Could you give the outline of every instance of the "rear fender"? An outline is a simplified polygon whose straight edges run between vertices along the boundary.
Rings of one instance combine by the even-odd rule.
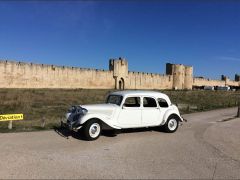
[[[163,121],[162,121],[161,125],[164,125],[168,119],[169,116],[171,115],[175,115],[180,118],[179,119],[182,123],[183,121],[183,119],[177,111],[176,113],[176,110],[171,109],[167,111],[166,112],[163,117]]]

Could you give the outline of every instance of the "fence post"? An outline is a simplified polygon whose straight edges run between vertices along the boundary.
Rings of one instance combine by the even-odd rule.
[[[240,104],[238,104],[238,108],[237,117],[240,117]]]
[[[44,128],[45,127],[46,119],[44,115],[41,120],[41,127]]]
[[[9,129],[11,130],[12,128],[12,121],[9,121],[8,128]]]

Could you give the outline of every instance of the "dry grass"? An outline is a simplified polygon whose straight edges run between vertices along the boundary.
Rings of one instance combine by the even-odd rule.
[[[0,89],[0,114],[24,113],[24,121],[13,121],[13,131],[29,131],[43,129],[48,129],[58,125],[65,112],[71,105],[78,104],[101,103],[105,101],[106,94],[115,90],[97,90],[75,89],[27,89]],[[178,104],[180,109],[181,113],[188,113],[196,111],[210,110],[212,109],[236,106],[240,96],[240,92],[212,91],[174,91],[167,90],[161,91],[169,95],[173,103]],[[8,132],[7,127],[8,122],[0,122],[0,132]],[[46,120],[46,124],[45,128],[41,128],[41,120],[44,116]]]

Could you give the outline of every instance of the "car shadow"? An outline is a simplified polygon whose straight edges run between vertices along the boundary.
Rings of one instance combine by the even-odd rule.
[[[69,139],[69,137],[73,137],[73,138],[86,141],[86,140],[83,134],[82,130],[81,128],[78,132],[72,131],[71,131],[63,127],[59,126],[59,127],[56,126],[53,128],[56,133],[62,137],[67,138],[65,139]],[[119,133],[121,132],[117,132],[113,130],[104,130],[103,132],[102,130],[101,136],[112,137],[114,137]]]
[[[65,128],[60,126],[60,127],[55,126],[54,128],[53,128],[56,133],[62,137],[67,138],[65,139],[69,139],[69,137],[72,137],[76,139],[82,140],[86,140],[83,135],[81,131],[75,132],[76,131],[71,131]]]
[[[161,127],[150,127],[148,128],[141,128],[131,129],[113,130],[104,130],[102,131],[101,136],[110,137],[114,137],[118,135],[119,134],[141,133],[145,132],[154,131],[165,133],[164,129]],[[69,139],[69,137],[72,137],[76,139],[81,140],[87,141],[84,136],[81,128],[78,132],[68,130],[68,129],[61,127],[54,126],[56,127],[53,128],[56,133],[61,136],[67,139]]]
[[[121,130],[121,133],[124,133],[122,134],[127,133],[138,133],[145,132],[154,131],[161,132],[165,133],[164,128],[160,127],[150,127],[146,128],[142,128],[130,129],[125,129]]]

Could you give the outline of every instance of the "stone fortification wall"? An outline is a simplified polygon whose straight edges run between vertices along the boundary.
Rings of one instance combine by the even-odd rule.
[[[128,75],[128,84],[126,84],[129,89],[172,89],[172,76],[168,75],[163,75],[150,73],[134,72],[129,72]]]
[[[193,67],[180,64],[174,64],[166,63],[166,75],[157,74],[140,72],[132,72],[128,71],[128,62],[123,58],[118,59],[110,59],[109,64],[109,70],[103,70],[71,67],[37,64],[19,62],[9,61],[0,61],[0,88],[74,88],[97,89],[192,89],[192,87],[213,86],[225,86],[238,87],[240,86],[239,75],[236,75],[234,82],[225,76],[222,76],[222,80],[212,80],[204,78],[193,78]]]
[[[214,80],[203,78],[193,78],[193,86],[197,87],[204,86],[232,86],[236,87],[240,86],[240,85],[239,81],[233,81],[227,78],[224,80]]]
[[[228,79],[226,83],[227,86],[236,86],[234,87],[240,86],[240,83],[237,81],[233,81]]]
[[[198,87],[203,86],[225,86],[225,81],[221,80],[214,80],[202,78],[193,78],[193,86],[200,86]]]
[[[12,61],[0,61],[0,88],[86,88],[109,89],[113,89],[115,85],[114,79],[112,77],[113,71],[108,71],[93,69],[74,68],[61,66],[46,65],[26,63],[20,63]]]

